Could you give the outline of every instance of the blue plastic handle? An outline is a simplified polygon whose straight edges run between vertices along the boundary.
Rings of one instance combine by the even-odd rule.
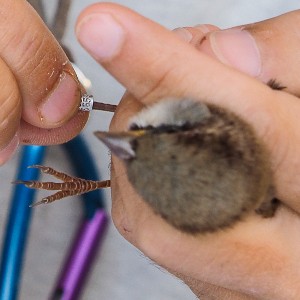
[[[3,249],[1,261],[0,274],[0,300],[13,300],[17,299],[18,294],[21,270],[22,270],[22,263],[25,251],[26,242],[28,234],[27,234],[31,217],[32,210],[29,206],[34,198],[35,190],[29,189],[22,185],[17,185],[14,189],[8,220],[6,227],[6,233],[4,239]],[[28,169],[27,167],[34,164],[40,164],[43,160],[45,153],[45,147],[41,146],[24,146],[22,150],[21,159],[18,172],[17,179],[28,180],[35,180],[39,178],[39,173],[37,169]]]

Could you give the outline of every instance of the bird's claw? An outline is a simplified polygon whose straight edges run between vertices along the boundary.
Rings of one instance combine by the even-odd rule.
[[[42,172],[63,181],[59,183],[55,182],[42,182],[34,180],[18,180],[13,182],[13,184],[22,184],[29,188],[47,190],[57,190],[57,192],[49,196],[45,197],[40,201],[30,206],[31,207],[37,206],[41,204],[45,204],[53,202],[69,196],[78,195],[82,194],[98,189],[103,188],[110,187],[110,180],[103,181],[99,181],[87,180],[76,177],[70,176],[64,173],[58,171],[50,167],[38,165],[32,165],[27,168],[37,168]]]

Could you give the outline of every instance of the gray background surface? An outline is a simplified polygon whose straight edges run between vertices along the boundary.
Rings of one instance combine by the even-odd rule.
[[[121,300],[155,300],[160,299],[164,300],[195,299],[195,297],[184,284],[166,272],[156,267],[146,258],[121,237],[111,222],[105,242],[100,251],[82,298],[86,300],[104,299]],[[35,209],[32,223],[21,288],[20,299],[24,300],[41,299],[46,299],[50,292],[67,248],[81,216],[81,210],[79,198],[73,198],[51,205]],[[115,2],[125,5],[171,29],[182,26],[210,23],[224,28],[236,25],[249,23],[271,17],[300,7],[299,0],[181,0],[162,0],[158,1],[142,0],[125,0]],[[125,89],[94,62],[80,46],[76,40],[73,29],[76,18],[82,9],[95,1],[87,0],[73,0],[68,22],[68,28],[64,41],[72,50],[78,65],[93,82],[93,94],[97,99],[117,104]],[[96,139],[92,133],[96,130],[107,130],[111,115],[99,112],[92,115],[83,133],[90,147],[103,178],[109,178],[109,157],[108,152]],[[10,184],[14,177],[18,160],[17,156],[0,169],[0,228],[1,246],[12,188]],[[68,158],[59,146],[49,147],[45,164],[72,173]],[[56,1],[47,1],[49,19],[55,6]],[[106,191],[107,205],[110,209],[110,194]],[[42,196],[41,192],[38,197]]]

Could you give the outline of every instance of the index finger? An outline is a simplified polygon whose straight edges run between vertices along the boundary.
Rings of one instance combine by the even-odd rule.
[[[0,37],[0,55],[13,73],[17,81],[23,103],[23,119],[30,124],[42,128],[53,128],[61,126],[75,115],[80,101],[80,87],[74,71],[68,59],[58,43],[37,14],[27,1],[1,1]]]

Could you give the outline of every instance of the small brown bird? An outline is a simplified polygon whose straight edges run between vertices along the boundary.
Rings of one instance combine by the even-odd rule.
[[[140,196],[148,203],[151,208],[168,222],[177,228],[185,232],[194,233],[210,232],[233,225],[237,221],[242,219],[249,213],[255,211],[265,217],[273,217],[279,202],[273,198],[272,172],[267,152],[259,138],[255,134],[252,127],[232,112],[213,105],[189,99],[175,99],[171,98],[160,101],[146,108],[137,114],[130,122],[128,131],[118,133],[96,132],[96,136],[106,144],[110,150],[124,162],[129,180]],[[37,166],[44,172],[62,179],[64,183],[19,182],[33,188],[54,189],[62,189],[57,194],[44,198],[40,203],[48,203],[70,195],[80,194],[95,189],[109,186],[109,181],[101,182],[88,181],[72,177],[56,171],[51,168]]]
[[[125,163],[129,180],[141,197],[159,214],[173,226],[187,232],[200,232],[211,231],[231,225],[251,211],[255,210],[265,216],[270,216],[274,214],[276,205],[273,199],[272,174],[268,158],[268,154],[250,126],[235,114],[216,106],[187,99],[169,99],[160,102],[140,112],[130,123],[130,131],[123,133],[107,133],[99,132],[95,134]]]

